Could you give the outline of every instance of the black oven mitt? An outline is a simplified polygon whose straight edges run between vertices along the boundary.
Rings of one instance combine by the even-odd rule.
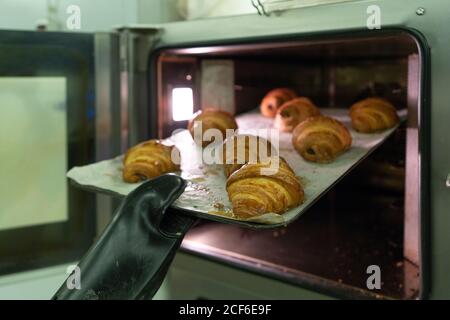
[[[170,264],[185,234],[196,219],[175,211],[166,212],[167,208],[181,195],[186,186],[186,182],[180,177],[168,174],[159,177],[144,183],[126,197],[117,210],[113,219],[98,240],[81,260],[78,265],[79,269],[74,271],[56,293],[52,299],[147,299],[152,297],[159,288],[168,270]],[[77,289],[76,277],[78,271],[81,288]]]

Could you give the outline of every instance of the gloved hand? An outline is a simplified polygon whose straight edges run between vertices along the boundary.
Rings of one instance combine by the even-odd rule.
[[[183,193],[187,183],[180,177],[168,174],[158,177],[143,184],[127,196],[117,210],[113,219],[98,240],[81,260],[78,265],[80,273],[80,289],[69,289],[65,281],[52,299],[147,299],[152,297],[159,288],[166,274],[170,264],[185,234],[195,221],[195,218],[172,211],[166,214],[166,209]]]

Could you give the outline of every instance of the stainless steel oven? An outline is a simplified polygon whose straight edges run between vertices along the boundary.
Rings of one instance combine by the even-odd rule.
[[[386,97],[400,108],[407,108],[407,120],[387,141],[347,175],[299,219],[286,227],[275,230],[253,230],[212,222],[201,222],[187,234],[169,273],[167,284],[172,297],[195,299],[224,298],[386,298],[405,299],[444,298],[450,296],[450,280],[446,272],[450,267],[450,240],[447,230],[450,223],[449,170],[450,156],[447,139],[450,93],[446,88],[450,73],[448,32],[444,27],[450,15],[450,5],[444,1],[381,1],[353,1],[281,11],[269,16],[249,15],[164,24],[159,26],[139,26],[119,28],[115,33],[95,34],[96,136],[97,160],[118,155],[137,142],[153,137],[166,138],[173,130],[187,126],[173,100],[175,89],[184,89],[185,98],[192,101],[191,113],[220,96],[230,110],[238,116],[244,112],[256,108],[265,92],[274,87],[294,87],[323,107],[348,108],[355,100],[374,95]],[[116,201],[106,196],[97,196],[97,220],[101,225],[107,221]],[[370,266],[379,266],[381,274],[381,288],[372,290],[367,287]],[[381,12],[380,29],[368,26],[374,6]],[[218,93],[211,96],[211,87]]]
[[[174,104],[167,98],[178,84],[170,79],[188,79],[202,106],[207,104],[203,90],[206,74],[210,85],[214,80],[208,69],[226,63],[232,70],[233,88],[222,87],[226,73],[221,70],[216,91],[224,91],[234,97],[233,112],[238,115],[256,107],[264,93],[277,86],[296,88],[324,108],[330,107],[347,108],[356,101],[367,96],[382,96],[392,101],[400,108],[408,107],[408,121],[382,146],[336,185],[301,218],[280,230],[255,231],[219,223],[203,222],[186,235],[182,247],[184,252],[209,260],[332,296],[348,298],[384,297],[410,299],[421,297],[428,282],[425,249],[427,235],[418,227],[427,225],[423,212],[428,209],[424,181],[428,178],[427,155],[422,148],[427,148],[426,97],[428,93],[429,52],[425,38],[421,33],[405,27],[386,27],[378,31],[357,30],[351,31],[340,30],[303,34],[290,34],[241,40],[199,43],[195,45],[166,46],[157,50],[150,58],[150,73],[153,67],[159,77],[154,84],[158,99],[153,105],[158,115],[158,136],[164,138],[174,129],[184,127],[185,123],[173,120]],[[368,268],[374,265],[382,269],[383,283],[380,290],[369,290],[367,286]],[[177,292],[177,283],[181,282],[183,288],[194,288],[199,281],[194,275],[192,284],[177,277],[177,269],[184,270],[183,265],[175,263],[174,269],[173,292]],[[195,291],[197,295],[189,298],[208,298],[211,293]],[[216,281],[221,281],[218,273]]]

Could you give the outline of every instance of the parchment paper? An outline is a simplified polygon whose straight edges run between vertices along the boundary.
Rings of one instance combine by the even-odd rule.
[[[339,109],[324,109],[323,114],[329,115],[343,122],[350,130],[353,140],[352,147],[330,164],[318,164],[305,161],[292,147],[291,133],[279,133],[279,152],[286,160],[300,179],[303,185],[305,193],[305,200],[303,204],[286,212],[282,215],[271,213],[245,220],[248,223],[276,225],[286,225],[299,216],[343,176],[394,132],[396,128],[373,134],[362,134],[351,129],[350,120],[347,114],[347,110]],[[171,205],[175,208],[189,211],[200,217],[209,218],[218,218],[234,221],[238,220],[233,214],[226,190],[226,179],[221,165],[213,164],[209,165],[202,162],[202,149],[195,144],[187,130],[183,130],[164,141],[169,144],[175,144],[181,153],[181,172],[176,173],[188,181],[188,185],[184,193]],[[125,196],[142,183],[129,184],[122,181],[122,163],[123,155],[116,158],[81,167],[74,167],[66,175],[81,186],[101,192],[113,193]],[[256,109],[254,111],[240,115],[236,119],[239,126],[239,133],[256,134],[268,138],[265,132],[254,130],[271,128],[273,124],[273,119],[262,117]],[[401,119],[406,118],[406,109],[399,112]]]

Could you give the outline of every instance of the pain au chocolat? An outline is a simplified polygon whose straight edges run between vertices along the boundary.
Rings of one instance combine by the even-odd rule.
[[[348,129],[339,121],[330,117],[322,116],[316,116],[308,119],[299,124],[293,131],[292,140],[293,146],[302,157],[308,161],[320,163],[328,163],[333,161],[341,154],[350,148],[352,142],[352,138]]]
[[[296,98],[296,93],[288,88],[278,88],[270,91],[266,94],[261,103],[260,108],[261,114],[266,117],[275,118],[277,111],[281,105],[290,100]]]
[[[292,132],[297,125],[310,117],[321,115],[320,111],[313,103],[309,98],[303,97],[299,97],[288,101],[283,104],[278,110],[276,115],[275,120],[274,126],[282,131],[287,132]]]
[[[144,180],[154,178],[163,174],[177,171],[180,169],[179,165],[174,162],[175,157],[179,157],[179,150],[174,146],[168,146],[163,144],[158,140],[148,140],[137,145],[129,149],[125,155],[123,162],[123,181],[130,183],[135,183]]]
[[[240,218],[245,219],[261,215],[267,213],[274,213],[281,214],[288,210],[301,204],[304,200],[304,191],[300,182],[293,171],[282,157],[277,157],[278,163],[274,164],[275,158],[265,162],[251,163],[246,164],[232,174],[228,178],[226,187],[230,201],[232,205],[234,215]],[[274,166],[274,172],[268,173],[261,169],[267,169]]]
[[[188,129],[196,144],[198,144],[204,147],[215,141],[214,139],[209,141],[204,138],[203,134],[209,129],[218,129],[222,136],[222,140],[225,138],[227,129],[231,129],[236,130],[238,127],[234,117],[228,112],[213,108],[207,108],[203,110],[196,113],[193,118],[189,121],[188,125]]]
[[[399,123],[400,121],[395,108],[390,102],[381,98],[371,97],[360,101],[352,105],[350,109],[350,115],[352,123],[352,127],[357,131],[363,133],[372,133],[385,130],[393,127]]]

